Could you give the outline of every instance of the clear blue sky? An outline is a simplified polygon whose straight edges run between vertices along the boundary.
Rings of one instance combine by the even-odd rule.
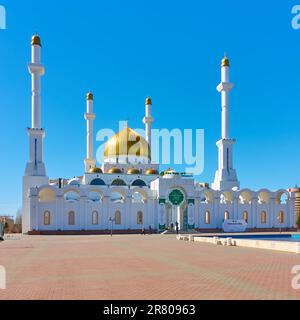
[[[205,171],[196,180],[212,182],[217,165],[217,150],[215,143],[220,137],[220,98],[215,88],[220,80],[219,63],[225,51],[231,59],[231,79],[235,84],[231,97],[231,136],[237,140],[234,150],[234,163],[242,187],[258,188],[265,187],[272,189],[290,187],[300,182],[300,32],[291,28],[291,9],[298,1],[276,0],[263,1],[209,0],[164,1],[158,0],[64,1],[2,0],[7,12],[7,30],[0,30],[0,100],[1,110],[0,143],[1,157],[0,214],[14,214],[21,205],[21,181],[28,155],[28,140],[25,129],[30,123],[31,83],[26,64],[30,59],[30,37],[36,30],[42,38],[43,48],[42,58],[46,68],[46,73],[42,85],[42,123],[46,130],[45,149],[44,153],[47,172],[50,177],[72,177],[83,173],[83,160],[85,156],[85,94],[90,89],[94,92],[96,114],[95,129],[108,128],[117,129],[117,120],[129,118],[131,127],[139,127],[144,113],[144,99],[149,94],[153,100],[154,128],[205,128]]]

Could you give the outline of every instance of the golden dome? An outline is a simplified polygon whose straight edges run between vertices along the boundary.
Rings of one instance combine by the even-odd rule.
[[[88,93],[86,98],[88,99],[86,100],[94,100],[93,94],[90,92]]]
[[[229,60],[226,56],[222,59],[221,66],[222,67],[229,67],[230,66],[229,61]]]
[[[41,42],[40,38],[36,33],[34,36],[33,34],[31,41],[31,45],[37,45],[41,46]]]
[[[148,105],[152,105],[152,101],[150,97],[147,97],[146,100],[145,104]]]
[[[133,130],[130,128],[126,127],[118,133],[110,138],[106,143],[104,149],[104,159],[115,158],[121,156],[144,157],[150,159],[151,155],[149,145],[146,140]]]
[[[147,175],[158,175],[159,173],[156,169],[152,168],[148,169],[145,171],[146,176]]]
[[[117,174],[122,173],[121,169],[120,169],[116,167],[113,167],[109,169],[108,172],[110,174]]]
[[[89,172],[90,173],[94,173],[92,174],[97,173],[103,173],[101,169],[102,168],[96,167],[94,167],[90,169]]]
[[[130,168],[129,170],[128,168],[127,174],[139,174],[140,172],[140,170],[135,168]]]

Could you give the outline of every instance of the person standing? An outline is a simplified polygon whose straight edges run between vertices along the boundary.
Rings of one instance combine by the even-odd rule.
[[[149,235],[153,234],[152,233],[152,228],[150,224],[149,226]]]
[[[170,226],[171,230],[172,232],[174,228],[174,226],[173,221]]]
[[[176,225],[176,234],[180,233],[179,232],[179,224],[176,220],[175,227]]]

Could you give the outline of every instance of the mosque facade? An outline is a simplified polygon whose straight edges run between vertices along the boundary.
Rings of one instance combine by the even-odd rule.
[[[31,42],[32,56],[28,68],[32,78],[32,116],[31,127],[27,129],[29,140],[29,157],[23,178],[23,199],[22,212],[23,233],[69,233],[76,232],[105,233],[112,229],[122,232],[136,232],[149,227],[154,231],[162,231],[177,223],[180,230],[216,231],[221,229],[225,219],[246,220],[248,230],[263,230],[280,228],[291,229],[295,227],[295,194],[285,189],[271,191],[266,188],[256,191],[245,188],[241,188],[233,164],[233,148],[235,141],[229,135],[229,94],[233,86],[229,78],[230,67],[228,58],[224,57],[221,63],[221,81],[217,88],[221,96],[222,116],[222,126],[221,139],[217,142],[218,152],[218,167],[212,185],[198,183],[192,176],[178,173],[171,169],[160,172],[159,165],[151,162],[151,130],[153,121],[152,112],[152,102],[150,98],[146,98],[144,123],[145,127],[145,138],[127,126],[107,141],[104,150],[104,159],[101,166],[97,167],[93,147],[93,122],[96,116],[94,112],[94,98],[92,93],[87,93],[85,118],[87,129],[86,156],[84,160],[84,175],[70,179],[49,179],[43,159],[43,143],[45,132],[41,124],[41,78],[44,73],[44,67],[41,61],[41,39],[35,34]]]

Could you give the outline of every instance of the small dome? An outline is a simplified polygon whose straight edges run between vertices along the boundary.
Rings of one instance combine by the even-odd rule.
[[[96,167],[94,167],[90,169],[89,172],[90,173],[94,174],[97,173],[103,173],[101,169],[102,168]]]
[[[40,37],[36,34],[34,36],[33,34],[31,41],[31,45],[37,45],[41,46],[41,41]]]
[[[130,168],[129,170],[128,168],[127,174],[139,174],[140,172],[141,171],[135,168]]]
[[[169,168],[163,172],[165,173],[163,174],[176,174],[176,171],[170,168]]]
[[[94,100],[93,94],[90,92],[87,94],[87,100]]]
[[[145,104],[148,105],[152,105],[152,101],[150,97],[147,97],[146,100]]]
[[[109,172],[107,173],[111,174],[115,174],[122,173],[121,169],[120,169],[116,167],[113,167],[107,171]]]
[[[68,185],[79,185],[77,186],[81,185],[81,181],[78,177],[74,177],[74,178],[68,181]]]
[[[229,61],[229,60],[226,56],[222,59],[221,66],[222,67],[229,67],[230,66]]]
[[[145,171],[146,176],[147,175],[158,175],[159,173],[156,169],[152,168],[148,169]]]

